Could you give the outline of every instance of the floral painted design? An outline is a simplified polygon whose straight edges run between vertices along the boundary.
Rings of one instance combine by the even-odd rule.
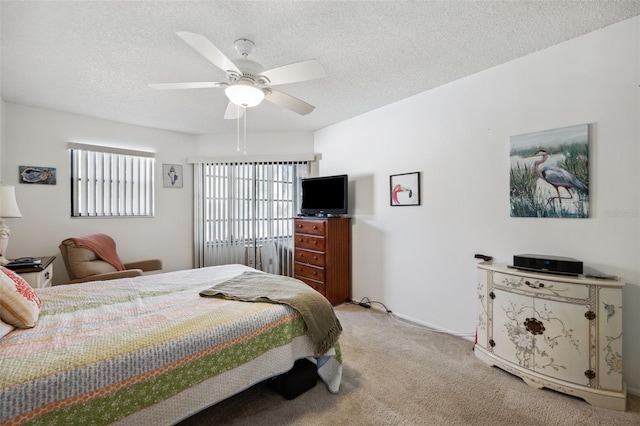
[[[478,293],[478,297],[480,304],[482,307],[482,311],[478,315],[478,328],[483,330],[487,328],[486,316],[485,295],[484,291],[485,291],[483,283],[478,283],[477,289]]]
[[[567,368],[566,366],[558,364],[552,355],[545,348],[554,348],[564,341],[569,341],[579,352],[579,340],[573,336],[574,330],[565,326],[564,322],[551,311],[545,303],[540,309],[532,305],[518,305],[510,301],[503,309],[508,320],[504,324],[508,338],[514,346],[516,357],[520,366],[529,369],[540,369],[551,368],[556,371]],[[546,332],[549,328],[544,325],[553,323],[559,325],[560,335],[550,335]]]
[[[602,349],[605,353],[605,362],[609,368],[607,372],[608,375],[613,374],[622,374],[622,354],[614,349],[611,345],[622,337],[622,331],[619,335],[615,337],[611,336],[605,336],[605,340],[607,341],[607,345]]]
[[[562,296],[562,292],[566,291],[566,289],[555,289],[554,284],[545,283],[538,280],[527,278],[520,277],[519,279],[514,279],[514,277],[508,277],[502,280],[502,284],[506,286],[510,287],[514,289],[518,289],[524,287],[524,286],[538,290],[545,291],[556,296]]]

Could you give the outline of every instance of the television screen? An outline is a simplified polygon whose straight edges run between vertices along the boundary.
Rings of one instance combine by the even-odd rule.
[[[348,175],[337,175],[333,176],[321,177],[302,179],[302,201],[301,214],[308,216],[343,215],[348,213]]]

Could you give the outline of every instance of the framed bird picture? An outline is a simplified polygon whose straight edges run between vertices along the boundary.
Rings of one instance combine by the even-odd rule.
[[[399,174],[390,176],[390,206],[415,206],[420,205],[420,172],[413,172],[411,173]]]
[[[589,218],[589,124],[571,126],[512,136],[510,140],[510,217]]]

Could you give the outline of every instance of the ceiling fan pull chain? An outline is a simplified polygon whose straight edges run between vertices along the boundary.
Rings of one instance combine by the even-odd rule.
[[[236,116],[237,118],[237,152],[240,152],[240,117],[239,112],[240,108],[237,104],[236,106],[237,112]]]
[[[247,154],[246,145],[246,136],[247,138],[246,131],[246,124],[247,112],[245,107],[244,110],[244,115],[243,113],[244,119],[244,145],[243,154],[245,155]]]

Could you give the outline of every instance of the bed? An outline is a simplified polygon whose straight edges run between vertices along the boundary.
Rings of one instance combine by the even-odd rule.
[[[300,312],[285,304],[244,302],[199,296],[200,291],[253,270],[243,265],[225,265],[139,277],[61,286],[35,290],[43,303],[36,327],[15,330],[0,339],[0,425],[23,424],[173,424],[211,405],[267,379],[288,371],[297,359],[308,358],[317,363],[318,373],[330,393],[339,392],[342,368],[338,342],[324,354],[318,354]]]

